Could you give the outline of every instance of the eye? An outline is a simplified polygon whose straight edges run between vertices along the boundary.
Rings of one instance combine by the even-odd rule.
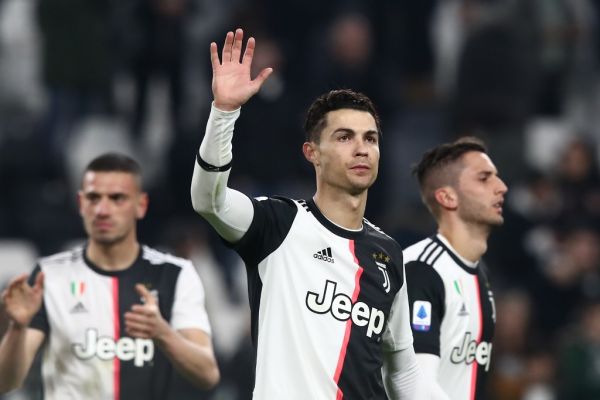
[[[366,139],[366,141],[372,144],[376,144],[378,143],[378,139],[377,136],[373,135],[374,136],[368,136]]]
[[[98,202],[100,198],[100,196],[96,193],[87,193],[85,197],[89,202],[94,203]]]
[[[350,135],[346,134],[342,135],[338,137],[338,141],[344,142],[350,140]]]
[[[117,203],[119,203],[123,202],[126,198],[127,197],[123,194],[119,194],[121,193],[117,194],[114,194],[110,196],[111,200]]]

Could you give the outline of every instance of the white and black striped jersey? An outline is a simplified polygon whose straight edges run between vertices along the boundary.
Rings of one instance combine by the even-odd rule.
[[[493,296],[487,277],[481,262],[474,266],[468,266],[451,248],[440,234],[419,242],[404,250],[404,255],[415,352],[432,354],[440,357],[440,367],[437,375],[439,384],[452,400],[470,400],[483,398],[485,380],[490,366],[495,319],[495,310]]]
[[[48,400],[83,399],[113,400],[126,399],[168,399],[174,372],[169,361],[155,346],[152,340],[127,337],[125,331],[124,314],[134,304],[140,304],[141,300],[134,288],[135,284],[142,283],[157,297],[161,313],[174,329],[197,328],[210,334],[211,330],[204,306],[204,289],[191,261],[165,254],[142,245],[138,257],[129,269],[113,272],[100,269],[86,257],[84,246],[41,259],[30,278],[32,283],[40,269],[45,274],[43,304],[31,323],[32,328],[41,330],[46,334],[42,362],[42,370],[44,398]]]
[[[401,248],[396,242],[365,219],[361,230],[352,231],[341,228],[325,218],[312,200],[300,201],[277,197],[253,199],[254,215],[250,228],[242,239],[233,246],[243,259],[247,268],[252,321],[252,335],[257,351],[256,377],[254,399],[319,400],[356,399],[386,399],[382,378],[383,351],[403,350],[412,345]]]

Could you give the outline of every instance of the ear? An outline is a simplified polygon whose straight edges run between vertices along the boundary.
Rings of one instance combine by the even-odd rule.
[[[320,165],[319,156],[318,146],[316,143],[312,142],[305,142],[303,145],[302,150],[304,155],[306,159],[316,167],[316,166]]]
[[[138,195],[138,202],[136,212],[136,216],[138,220],[140,220],[144,218],[146,214],[148,208],[149,200],[148,194],[145,192],[143,192]]]
[[[77,203],[80,215],[83,216],[82,205],[83,207],[83,198],[84,194],[82,190],[79,190],[77,193]]]
[[[436,201],[442,208],[449,210],[453,210],[457,209],[458,205],[458,197],[456,191],[452,187],[448,186],[444,186],[436,190],[434,194]]]

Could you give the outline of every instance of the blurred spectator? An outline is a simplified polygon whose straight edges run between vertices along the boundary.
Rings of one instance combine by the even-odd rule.
[[[596,300],[580,308],[578,323],[574,331],[567,336],[567,341],[560,355],[559,370],[559,399],[572,400],[594,400],[600,398],[600,302]]]
[[[600,175],[595,146],[589,141],[582,138],[575,138],[567,144],[560,158],[556,171],[562,202],[562,219],[566,221],[578,218],[590,219],[600,223]]]
[[[47,113],[42,129],[44,147],[54,156],[54,162],[59,162],[64,150],[64,146],[73,128],[83,117],[91,114],[106,113],[112,110],[111,88],[113,55],[110,44],[111,0],[91,0],[87,1],[67,0],[46,0],[37,2],[38,21],[43,44],[42,59],[44,82],[48,90],[49,102]]]

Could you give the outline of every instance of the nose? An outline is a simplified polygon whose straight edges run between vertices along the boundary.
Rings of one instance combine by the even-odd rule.
[[[508,188],[507,186],[502,179],[498,178],[498,184],[497,193],[504,195],[508,190]]]
[[[110,203],[108,199],[104,198],[101,198],[96,205],[95,210],[96,215],[100,216],[104,216],[109,214],[110,210]]]
[[[357,141],[357,143],[355,151],[355,155],[360,156],[368,156],[369,152],[368,147],[368,143],[363,139]]]

